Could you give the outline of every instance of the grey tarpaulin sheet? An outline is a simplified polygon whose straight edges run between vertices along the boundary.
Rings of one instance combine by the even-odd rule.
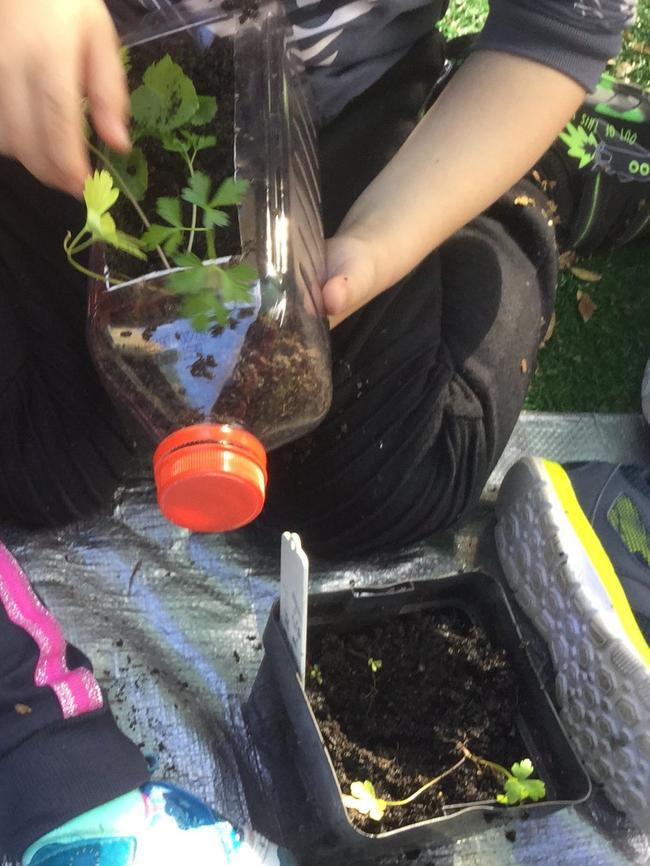
[[[48,604],[63,623],[69,638],[90,656],[122,727],[158,763],[156,774],[189,788],[236,822],[246,822],[249,811],[239,769],[251,748],[241,711],[263,656],[260,640],[272,600],[278,592],[279,556],[252,550],[240,536],[193,536],[166,523],[158,514],[146,469],[135,469],[130,483],[118,496],[114,511],[60,530],[36,532],[5,528],[3,538],[20,560]],[[331,566],[312,561],[312,589],[317,590],[430,577],[481,565],[493,571],[497,568],[491,536],[491,502],[505,468],[523,454],[542,454],[555,460],[597,459],[650,462],[650,434],[639,416],[553,415],[524,412],[475,518],[458,532],[440,541],[418,545],[393,557]],[[650,863],[650,839],[628,827],[597,795],[587,807],[520,824],[513,844],[498,829],[420,855],[416,863],[443,866],[547,866],[618,866]]]

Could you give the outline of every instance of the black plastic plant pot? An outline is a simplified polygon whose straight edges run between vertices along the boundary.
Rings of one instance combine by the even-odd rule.
[[[475,624],[481,627],[494,648],[503,648],[517,679],[518,699],[516,726],[538,777],[546,782],[547,799],[518,806],[500,806],[493,800],[446,806],[443,816],[375,835],[357,829],[350,820],[341,798],[342,793],[331,759],[299,677],[279,619],[279,603],[275,602],[264,633],[265,662],[280,696],[282,717],[278,728],[284,728],[294,770],[286,765],[267,766],[274,790],[292,788],[294,803],[301,799],[303,815],[280,815],[281,837],[306,863],[325,862],[365,862],[459,839],[522,817],[535,818],[584,801],[590,795],[591,783],[572,748],[549,695],[535,669],[503,589],[495,580],[481,573],[469,573],[439,579],[377,588],[318,594],[309,598],[309,635],[330,631],[341,633],[356,632],[394,618],[421,612],[455,609],[461,611]],[[294,794],[299,785],[301,796]]]

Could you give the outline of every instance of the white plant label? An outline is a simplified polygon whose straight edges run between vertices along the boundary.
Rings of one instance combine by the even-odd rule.
[[[309,565],[308,558],[302,548],[300,536],[295,533],[283,532],[281,542],[281,560],[280,575],[281,579],[280,596],[280,621],[290,646],[301,682],[305,683],[307,644],[307,612]]]

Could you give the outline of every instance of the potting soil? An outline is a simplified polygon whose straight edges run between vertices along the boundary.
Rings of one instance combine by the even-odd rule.
[[[458,744],[463,744],[474,754],[508,767],[528,755],[517,729],[517,682],[504,651],[492,646],[480,626],[456,609],[402,616],[357,633],[339,634],[328,630],[313,637],[309,649],[309,663],[317,674],[308,676],[307,693],[343,791],[348,792],[353,781],[371,780],[379,797],[394,801],[403,800],[463,758]],[[351,809],[347,812],[354,825],[373,834],[441,816],[445,805],[493,799],[502,790],[505,779],[467,759],[463,765],[408,805],[388,808],[380,822]]]

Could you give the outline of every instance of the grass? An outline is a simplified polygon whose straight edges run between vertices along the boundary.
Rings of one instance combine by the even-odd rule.
[[[561,274],[558,289],[555,330],[546,347],[540,350],[539,368],[527,397],[527,408],[562,412],[579,411],[615,412],[640,411],[640,385],[645,364],[650,356],[650,284],[649,251],[647,247],[628,246],[612,253],[593,256],[580,261],[579,266],[603,275],[598,283],[584,283],[567,270]],[[588,292],[597,308],[586,323],[578,311],[577,291]]]
[[[546,347],[540,351],[539,365],[527,399],[527,408],[560,412],[583,411],[614,412],[638,411],[640,407],[640,385],[645,364],[650,355],[650,246],[647,242],[581,260],[579,266],[603,275],[598,282],[585,284],[568,271],[562,273],[559,279],[555,330]],[[611,62],[609,71],[620,79],[650,88],[650,0],[640,0],[636,24],[626,35],[621,53]],[[448,12],[439,26],[448,39],[480,30],[488,11],[488,0],[450,0]],[[589,292],[597,308],[586,323],[578,311],[577,291]]]

